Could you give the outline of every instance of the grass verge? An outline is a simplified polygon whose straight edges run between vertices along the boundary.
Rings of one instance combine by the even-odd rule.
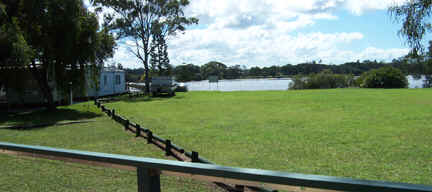
[[[56,113],[40,111],[28,113],[2,114],[0,118],[0,126],[6,126],[27,125],[43,123],[53,123],[74,120],[92,120],[87,123],[65,125],[59,126],[53,125],[26,130],[0,129],[0,141],[32,145],[48,146],[52,147],[109,153],[158,158],[166,158],[163,151],[151,145],[147,145],[145,139],[136,139],[131,133],[123,131],[123,127],[104,115],[91,103],[82,103],[66,107],[60,107]],[[88,166],[57,161],[12,156],[0,154],[0,191],[39,191],[43,192],[48,191],[137,191],[137,178],[135,172]],[[182,178],[162,176],[161,181],[164,191],[216,191],[211,185],[197,182]]]
[[[189,150],[194,150],[217,164],[313,174],[424,184],[432,184],[432,99],[432,89],[396,89],[390,90],[376,89],[335,89],[333,90],[270,91],[244,92],[195,92],[181,93],[171,98],[159,98],[148,100],[129,100],[107,104],[110,109],[115,108],[117,113],[143,125],[151,129],[157,134]]]

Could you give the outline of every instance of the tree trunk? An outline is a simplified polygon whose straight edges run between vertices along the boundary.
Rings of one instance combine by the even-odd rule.
[[[48,84],[46,76],[47,74],[45,69],[42,69],[38,70],[38,67],[37,69],[34,59],[32,62],[32,67],[31,69],[33,76],[36,80],[38,84],[40,92],[42,93],[43,99],[47,101],[45,104],[48,110],[55,110],[56,108],[55,104],[54,103],[52,92]]]
[[[146,49],[145,51],[145,58],[144,62],[145,74],[145,94],[149,95],[150,91],[150,82],[149,73],[148,58],[148,54]]]

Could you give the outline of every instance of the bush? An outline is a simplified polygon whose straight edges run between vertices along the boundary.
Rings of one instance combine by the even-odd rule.
[[[292,77],[292,81],[289,86],[290,89],[323,89],[340,88],[344,88],[352,86],[354,81],[352,75],[348,75],[334,74],[329,70],[324,70],[317,74],[313,74],[306,76],[304,76],[298,75],[293,78]]]
[[[405,75],[402,71],[396,68],[392,67],[382,67],[382,68],[371,70],[362,74],[359,78],[360,87],[365,88],[407,88],[408,86],[408,81]]]

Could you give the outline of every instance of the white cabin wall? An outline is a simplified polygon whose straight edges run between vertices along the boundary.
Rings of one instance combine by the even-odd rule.
[[[96,91],[95,88],[88,88],[87,92],[89,97],[98,96],[104,96],[118,94],[125,93],[127,90],[126,91],[125,73],[124,71],[101,71],[99,79],[99,90]],[[120,76],[120,81],[118,85],[116,82],[116,75]],[[106,80],[105,82],[105,78],[106,76]]]

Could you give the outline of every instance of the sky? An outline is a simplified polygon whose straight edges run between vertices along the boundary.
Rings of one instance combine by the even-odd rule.
[[[199,18],[199,25],[188,26],[184,34],[179,34],[168,38],[168,51],[171,64],[178,65],[185,63],[198,65],[202,65],[210,61],[219,61],[229,66],[238,65],[243,65],[249,68],[256,66],[262,67],[266,66],[292,64],[321,60],[324,64],[341,64],[346,62],[367,60],[388,61],[406,55],[410,49],[398,34],[401,24],[396,22],[389,14],[387,10],[389,6],[402,3],[407,0],[190,0],[190,5],[185,8],[185,15]],[[121,63],[124,67],[135,68],[144,66],[129,52],[128,39],[121,41],[113,59],[109,62]]]

